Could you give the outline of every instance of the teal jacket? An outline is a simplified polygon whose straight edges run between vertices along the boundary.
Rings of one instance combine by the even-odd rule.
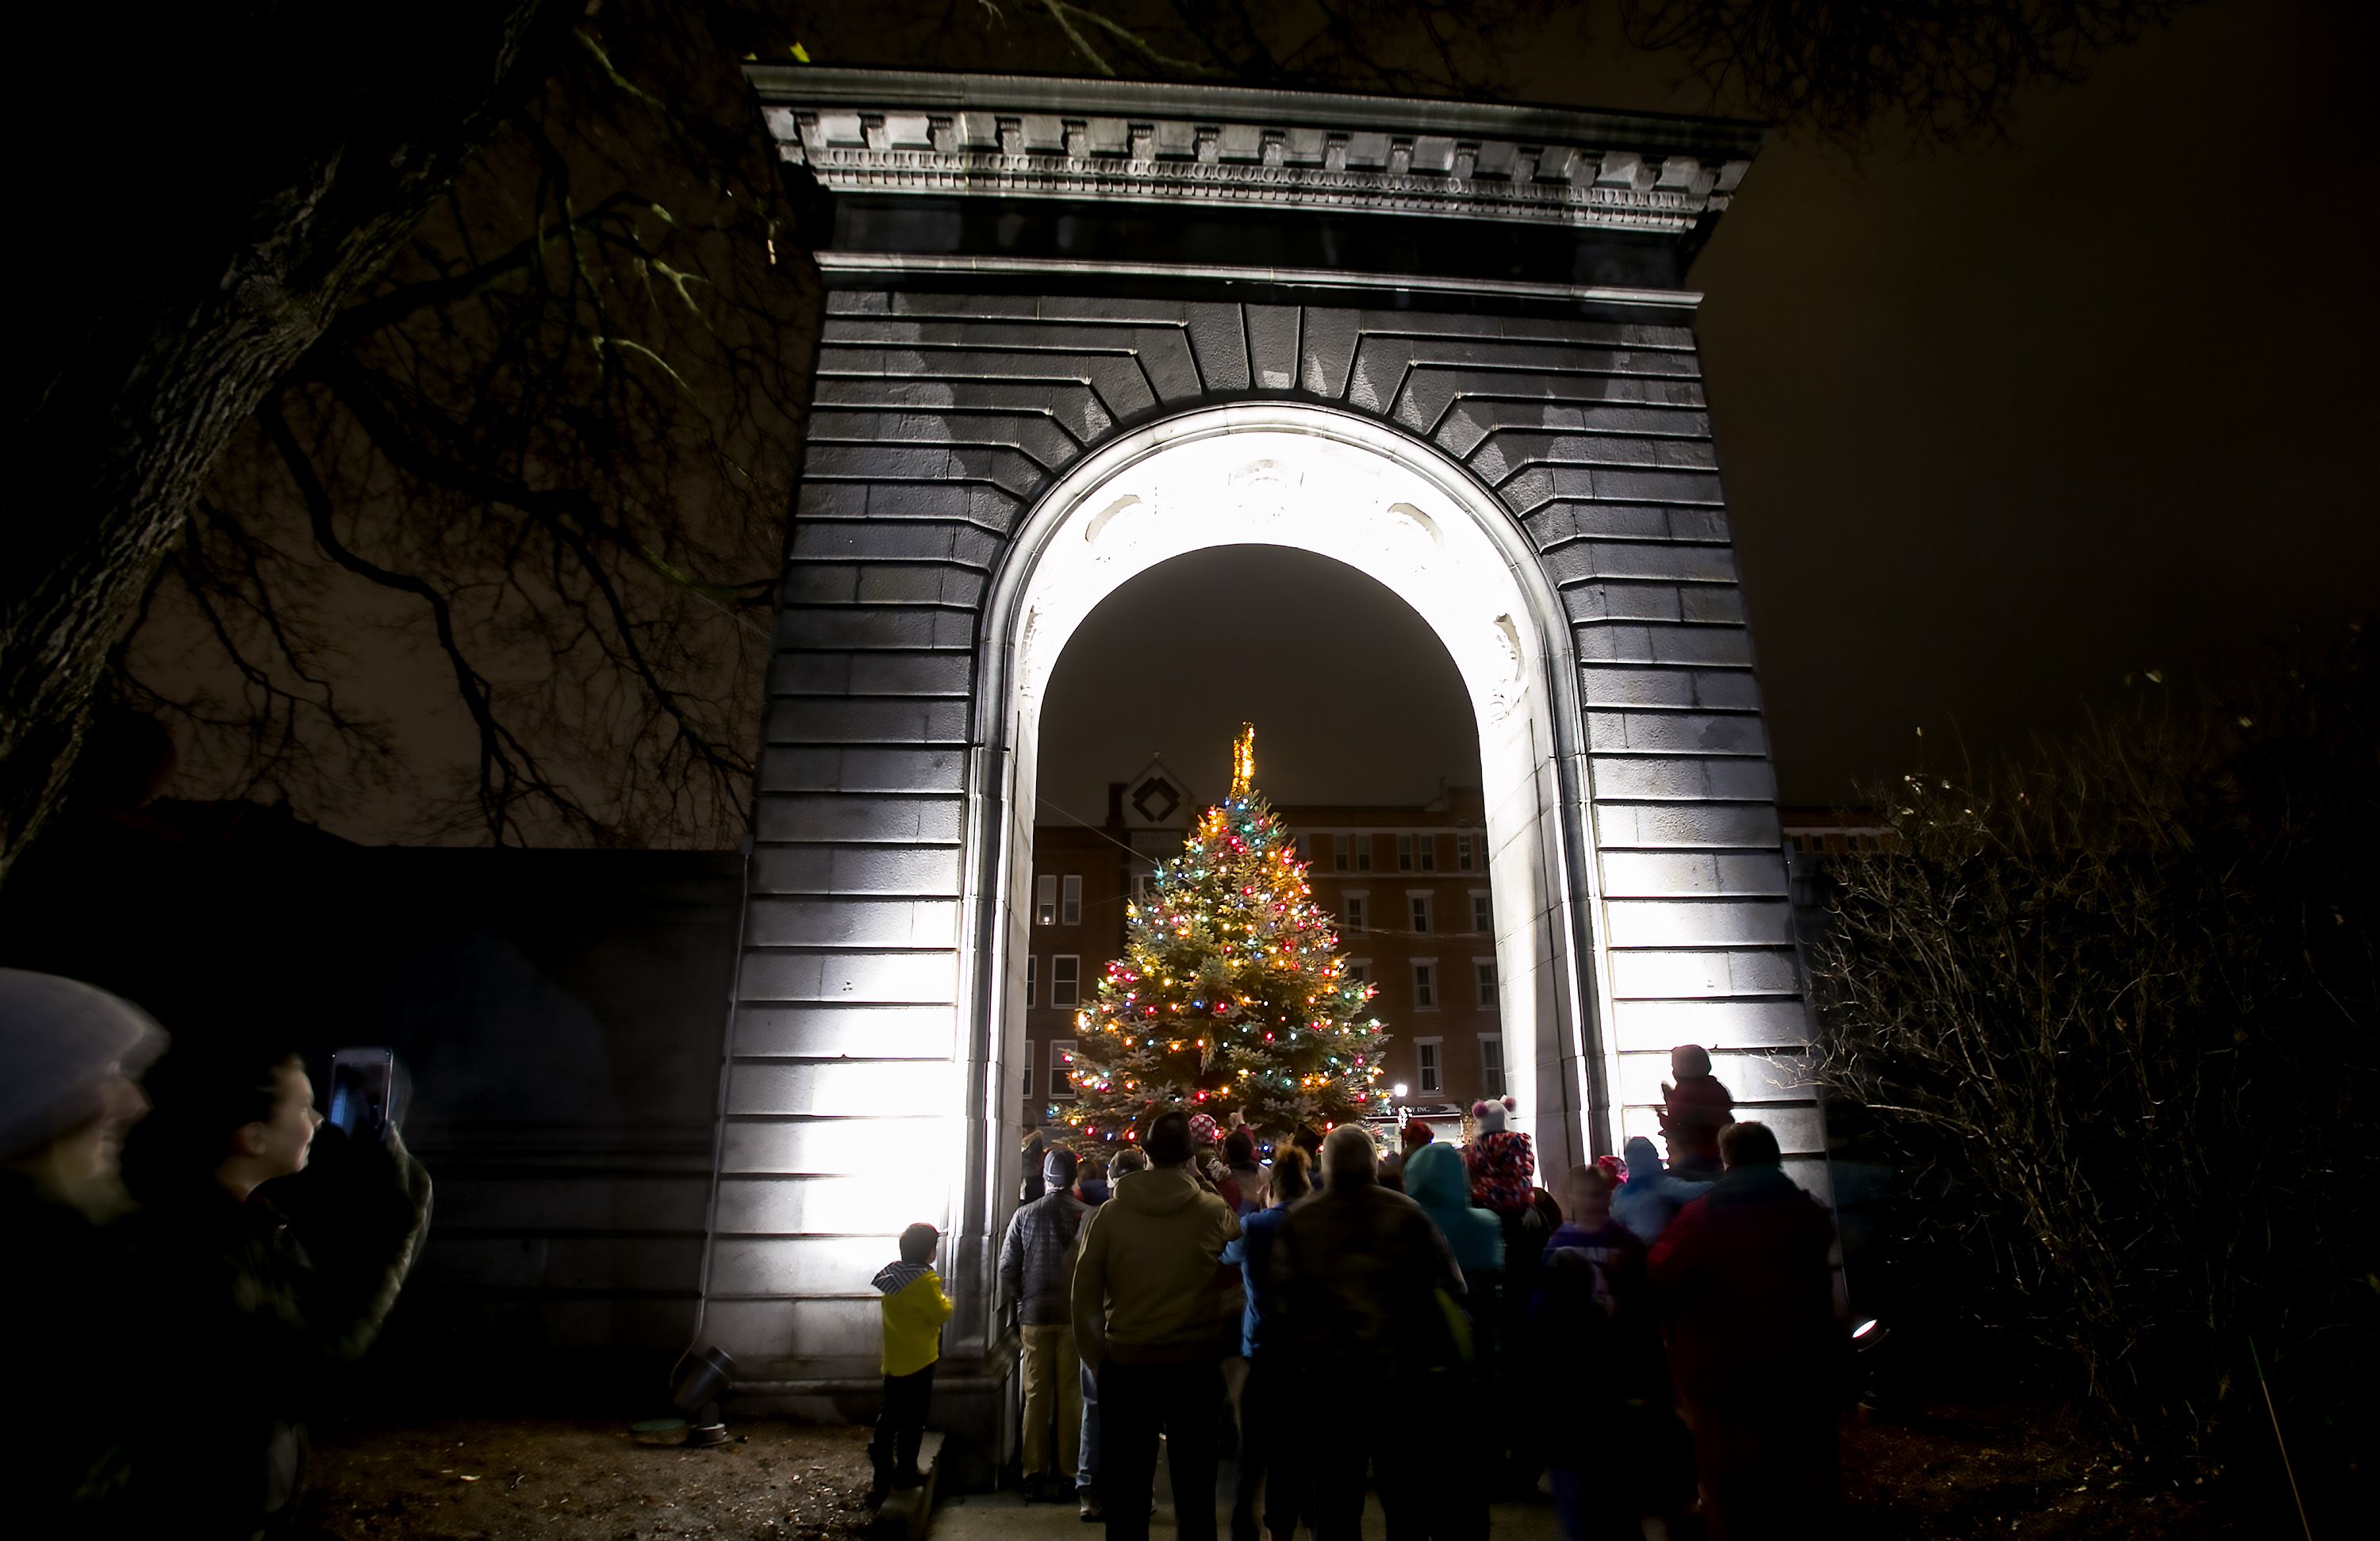
[[[1492,1212],[1472,1207],[1470,1173],[1459,1151],[1450,1145],[1433,1143],[1418,1148],[1406,1159],[1402,1172],[1406,1193],[1429,1217],[1446,1237],[1457,1263],[1467,1280],[1477,1272],[1502,1270],[1504,1248],[1500,1224]]]

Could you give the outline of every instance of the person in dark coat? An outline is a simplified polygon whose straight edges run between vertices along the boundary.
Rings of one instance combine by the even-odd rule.
[[[1241,1454],[1231,1528],[1232,1541],[1257,1541],[1259,1503],[1264,1529],[1276,1541],[1291,1541],[1305,1504],[1307,1475],[1301,1425],[1295,1414],[1297,1391],[1294,1365],[1282,1327],[1272,1266],[1273,1246],[1293,1204],[1305,1197],[1311,1186],[1305,1152],[1291,1146],[1279,1153],[1269,1181],[1271,1206],[1244,1218],[1241,1236],[1227,1245],[1221,1260],[1241,1269],[1245,1297],[1241,1349],[1249,1367],[1241,1397]]]
[[[127,1176],[143,1207],[133,1232],[149,1303],[143,1353],[149,1365],[131,1445],[130,1514],[145,1534],[205,1540],[258,1535],[287,1511],[302,1485],[307,1420],[335,1367],[361,1357],[392,1308],[429,1221],[430,1180],[391,1127],[385,1140],[316,1135],[322,1123],[302,1061],[280,1050],[212,1045],[176,1051],[151,1082],[158,1108],[128,1147]]]
[[[1611,1178],[1599,1164],[1571,1168],[1560,1196],[1564,1219],[1547,1242],[1530,1316],[1531,1364],[1548,1420],[1546,1451],[1559,1528],[1565,1541],[1612,1541],[1639,1535],[1634,1477],[1645,1464],[1654,1393],[1667,1410],[1667,1388],[1658,1386],[1660,1357],[1645,1287],[1644,1245],[1610,1215]]]
[[[1457,1365],[1439,1290],[1460,1302],[1465,1283],[1443,1236],[1412,1198],[1382,1189],[1376,1181],[1377,1154],[1369,1133],[1357,1123],[1332,1129],[1324,1145],[1324,1190],[1291,1209],[1276,1241],[1271,1267],[1301,1386],[1358,1389],[1382,1406],[1422,1406],[1453,1384],[1438,1380]],[[1367,1469],[1378,1490],[1391,1541],[1427,1534],[1431,1519],[1416,1483],[1437,1478],[1417,1470],[1403,1425],[1342,1409],[1317,1421],[1313,1433],[1312,1525],[1315,1541],[1354,1541],[1360,1535]]]
[[[132,1003],[79,981],[24,970],[0,969],[0,1235],[6,1238],[10,1261],[0,1271],[0,1341],[11,1391],[0,1418],[0,1472],[13,1535],[63,1536],[95,1534],[100,1513],[128,1479],[121,1389],[130,1371],[128,1335],[140,1310],[135,1272],[118,1232],[106,1226],[124,1207],[119,1168],[121,1143],[149,1105],[133,1080],[164,1045],[163,1030]]]
[[[1044,1156],[1045,1195],[1015,1210],[1000,1248],[998,1272],[1003,1296],[1017,1305],[1020,1334],[1020,1378],[1023,1384],[1022,1486],[1028,1500],[1075,1488],[1076,1436],[1081,1424],[1080,1362],[1074,1341],[1071,1291],[1077,1240],[1088,1208],[1072,1191],[1079,1162],[1074,1152],[1058,1147]]]
[[[1733,1100],[1727,1087],[1714,1077],[1709,1055],[1702,1046],[1688,1044],[1675,1047],[1670,1054],[1674,1083],[1663,1083],[1659,1122],[1670,1147],[1670,1171],[1681,1178],[1698,1181],[1715,1180],[1722,1167],[1717,1141],[1721,1129],[1733,1121]]]
[[[1834,1308],[1829,1256],[1835,1230],[1824,1207],[1785,1175],[1775,1134],[1756,1122],[1729,1125],[1718,1136],[1724,1173],[1709,1193],[1684,1207],[1650,1250],[1646,1270],[1668,1329],[1670,1365],[1681,1410],[1692,1435],[1711,1541],[1830,1535],[1836,1480],[1836,1417],[1846,1378],[1849,1343]]]

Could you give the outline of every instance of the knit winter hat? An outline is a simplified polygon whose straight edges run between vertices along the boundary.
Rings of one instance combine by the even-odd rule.
[[[1219,1125],[1211,1115],[1205,1113],[1192,1115],[1189,1124],[1191,1136],[1195,1144],[1203,1147],[1214,1144],[1219,1136]]]
[[[1510,1095],[1499,1099],[1487,1099],[1475,1103],[1471,1110],[1477,1132],[1481,1134],[1501,1133],[1506,1129],[1508,1115],[1516,1110],[1516,1102]]]
[[[1045,1154],[1041,1168],[1045,1184],[1053,1189],[1063,1189],[1073,1184],[1079,1169],[1078,1159],[1074,1152],[1063,1147],[1053,1147]]]
[[[102,1088],[114,1070],[136,1077],[165,1047],[165,1033],[146,1013],[120,997],[76,980],[37,972],[0,968],[0,1156],[13,1157],[34,1149],[101,1111]]]

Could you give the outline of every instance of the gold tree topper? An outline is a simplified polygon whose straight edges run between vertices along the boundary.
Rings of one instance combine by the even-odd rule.
[[[1230,795],[1234,799],[1245,798],[1253,789],[1255,731],[1252,722],[1243,722],[1234,744],[1232,779]]]

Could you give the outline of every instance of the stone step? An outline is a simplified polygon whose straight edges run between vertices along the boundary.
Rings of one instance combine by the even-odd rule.
[[[928,1430],[922,1437],[917,1464],[926,1480],[915,1488],[895,1488],[877,1510],[867,1531],[870,1541],[922,1541],[930,1529],[937,1495],[940,1462],[945,1437],[941,1431]]]

